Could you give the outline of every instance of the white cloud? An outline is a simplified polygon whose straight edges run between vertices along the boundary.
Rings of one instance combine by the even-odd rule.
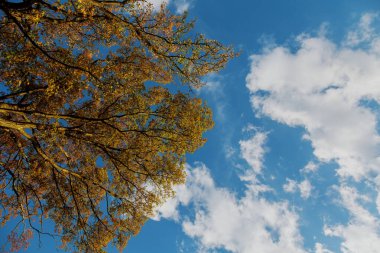
[[[261,55],[252,55],[251,71],[247,78],[247,85],[252,95],[252,105],[257,112],[280,122],[293,126],[303,126],[307,131],[306,138],[310,139],[314,149],[315,156],[324,162],[335,161],[340,165],[339,174],[343,176],[351,176],[358,180],[363,177],[368,176],[371,171],[380,172],[380,139],[376,129],[377,119],[373,112],[368,108],[361,106],[361,101],[370,99],[380,103],[380,77],[379,73],[380,65],[380,56],[367,51],[345,47],[341,48],[329,40],[323,37],[308,37],[304,35],[298,38],[299,50],[294,53],[283,47],[277,47]],[[260,90],[268,92],[267,96],[261,96],[255,93]]]
[[[368,253],[378,253],[380,248],[380,221],[363,206],[360,202],[366,202],[370,201],[368,197],[359,193],[356,189],[345,185],[341,185],[338,190],[342,198],[343,205],[349,210],[351,217],[350,221],[347,225],[325,226],[324,233],[328,236],[337,236],[342,238],[341,251],[344,253],[355,253],[359,252]]]
[[[255,132],[260,132],[260,129],[256,126],[250,123],[246,125],[242,130],[242,132],[250,133]]]
[[[208,250],[222,248],[233,252],[250,253],[255,248],[255,252],[266,253],[288,252],[297,253],[303,253],[305,252],[302,246],[302,238],[299,233],[298,228],[298,218],[297,214],[290,210],[287,202],[270,202],[252,192],[248,188],[243,197],[237,198],[233,193],[226,189],[216,186],[207,168],[203,164],[199,164],[194,168],[189,168],[189,172],[186,185],[182,193],[187,192],[181,196],[191,196],[190,202],[183,201],[182,197],[177,195],[177,204],[181,203],[184,205],[193,204],[194,208],[195,218],[188,217],[181,220],[184,232],[189,236],[198,240],[203,249]],[[178,213],[171,211],[175,219]]]
[[[316,243],[315,246],[315,253],[333,253],[333,252],[327,249],[320,243]]]
[[[267,135],[266,133],[258,132],[253,136],[253,137],[247,140],[243,140],[239,141],[241,151],[241,155],[243,159],[247,161],[251,168],[244,177],[248,178],[254,176],[262,171],[263,167],[263,162],[265,151],[264,146],[265,140],[266,142]]]
[[[298,185],[300,192],[302,198],[305,199],[309,198],[311,194],[312,186],[309,180],[306,179],[304,180]]]
[[[307,199],[309,198],[311,194],[312,186],[309,180],[306,179],[299,183],[297,183],[297,181],[286,178],[286,184],[283,185],[283,187],[284,191],[290,193],[294,193],[297,191],[299,191],[301,196],[303,199]]]
[[[162,219],[162,218],[171,219],[178,221],[179,217],[179,213],[177,209],[179,202],[178,198],[171,198],[158,207],[155,212],[155,216],[151,217],[151,219],[158,221]]]
[[[233,157],[234,156],[236,152],[234,148],[230,146],[226,145],[224,147],[224,152],[227,159],[229,159]]]
[[[190,8],[191,1],[189,0],[174,0],[174,3],[176,7],[176,9],[178,13],[182,13],[186,11]]]
[[[346,39],[345,44],[351,46],[356,46],[364,42],[369,42],[373,40],[376,35],[374,28],[373,29],[372,24],[377,17],[378,17],[378,13],[367,13],[362,16],[358,25],[356,29],[353,30],[348,33]]]
[[[179,211],[178,210],[178,206],[181,205],[188,205],[191,200],[193,197],[192,192],[188,190],[188,185],[178,185],[174,187],[175,195],[174,197],[168,200],[156,209],[155,216],[150,218],[157,221],[158,221],[162,219],[162,218],[167,219],[171,219],[175,221],[179,221],[180,217]],[[188,169],[187,172],[189,174]]]
[[[296,192],[297,188],[298,188],[297,186],[297,182],[294,180],[288,179],[287,177],[286,182],[287,180],[286,184],[283,185],[283,188],[285,192],[292,193]]]
[[[306,164],[306,165],[301,171],[305,173],[314,173],[318,170],[319,166],[319,165],[313,162],[310,162]]]

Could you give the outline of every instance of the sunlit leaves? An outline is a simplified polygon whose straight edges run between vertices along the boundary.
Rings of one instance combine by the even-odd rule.
[[[163,85],[171,82],[184,84],[188,91],[202,84],[201,77],[223,67],[227,60],[232,57],[232,52],[215,41],[206,39],[201,35],[190,35],[193,23],[188,23],[185,16],[172,15],[165,7],[155,13],[144,1],[82,0],[59,1],[26,0],[22,2],[0,1],[0,86],[0,187],[2,224],[13,218],[21,222],[11,234],[13,249],[24,248],[33,231],[41,234],[48,233],[60,239],[63,248],[80,252],[101,252],[110,242],[123,249],[131,236],[136,234],[157,205],[172,195],[172,185],[183,183],[185,178],[184,165],[186,152],[193,152],[206,141],[201,135],[213,125],[210,109],[200,100],[188,94],[172,91]],[[45,219],[53,220],[55,231],[45,231]]]

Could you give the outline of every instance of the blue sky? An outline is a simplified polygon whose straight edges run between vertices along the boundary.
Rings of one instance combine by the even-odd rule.
[[[379,133],[380,73],[380,2],[373,0],[356,1],[352,0],[241,0],[237,1],[215,0],[170,0],[169,7],[180,12],[188,9],[190,19],[196,19],[195,31],[234,47],[241,55],[231,61],[223,71],[205,78],[206,86],[195,92],[214,110],[215,127],[205,135],[209,140],[202,148],[187,157],[188,179],[186,185],[177,187],[177,196],[158,209],[157,215],[144,226],[140,234],[131,239],[124,252],[137,253],[166,252],[200,252],[273,253],[281,252],[304,253],[378,253],[380,248],[380,137]],[[40,249],[36,240],[26,252],[55,252],[54,241],[44,238]],[[160,0],[151,0],[156,5]]]

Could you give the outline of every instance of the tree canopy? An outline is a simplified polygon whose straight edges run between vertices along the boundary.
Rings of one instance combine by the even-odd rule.
[[[157,206],[173,194],[172,187],[183,182],[185,177],[184,165],[186,153],[195,151],[206,141],[201,135],[213,125],[211,111],[204,103],[189,92],[179,92],[169,88],[164,84],[175,83],[191,88],[202,86],[202,76],[221,69],[233,54],[231,49],[192,31],[193,23],[187,21],[186,14],[180,15],[173,14],[164,6],[159,10],[155,10],[144,0],[26,0],[20,1],[0,0],[0,203],[1,221],[3,225],[11,219],[16,224],[9,236],[12,251],[26,246],[32,234],[48,234],[60,239],[63,249],[82,252],[102,252],[110,242],[120,248],[124,248],[129,238],[138,233],[141,227]],[[46,220],[54,221],[55,231],[46,231]]]

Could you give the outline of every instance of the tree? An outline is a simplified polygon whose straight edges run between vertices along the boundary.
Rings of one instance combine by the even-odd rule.
[[[209,73],[220,70],[233,55],[232,50],[192,32],[193,22],[186,22],[186,15],[174,15],[164,6],[156,12],[143,0],[32,0],[14,1],[0,0],[0,174],[0,198],[2,225],[12,218],[20,221],[9,236],[12,251],[26,246],[33,233],[48,234],[60,237],[63,248],[81,252],[101,252],[110,242],[123,249],[131,236],[137,234],[143,224],[152,213],[155,207],[173,194],[172,187],[184,182],[185,174],[184,170],[185,154],[194,151],[204,143],[203,133],[213,125],[210,109],[199,99],[190,94],[192,87],[202,86],[201,77]],[[166,87],[166,83],[176,83],[188,88],[188,92],[180,92]],[[44,231],[47,218],[54,222],[55,232]]]

